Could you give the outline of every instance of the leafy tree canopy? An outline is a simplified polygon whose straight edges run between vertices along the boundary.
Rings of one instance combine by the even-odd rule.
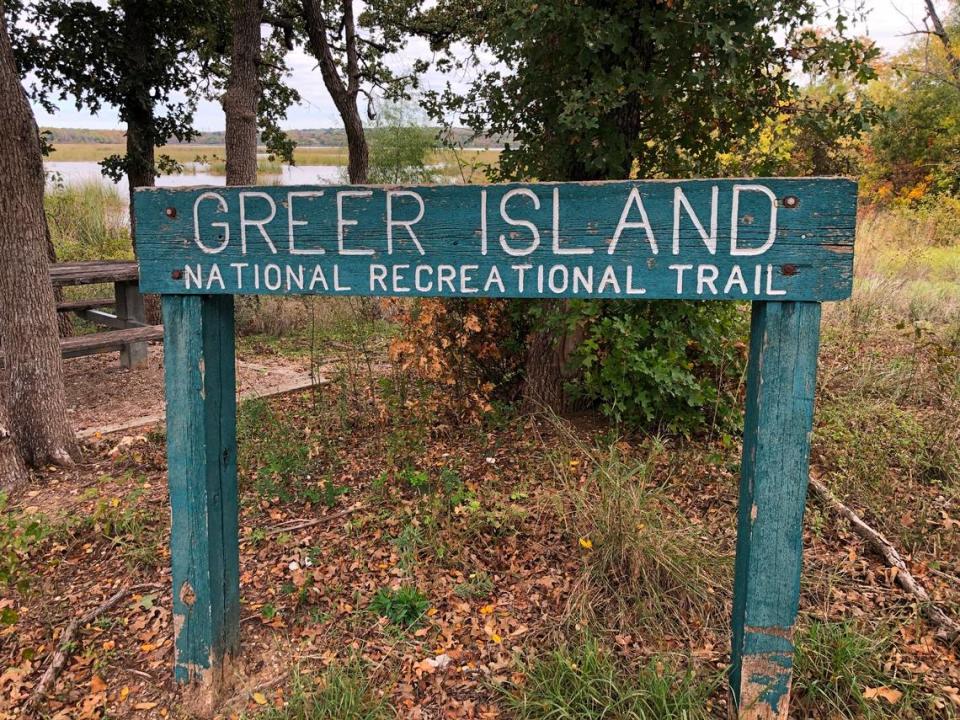
[[[444,60],[447,68],[472,69],[476,77],[464,93],[451,86],[427,97],[434,116],[464,123],[476,131],[500,135],[508,140],[495,175],[504,179],[579,180],[718,173],[718,154],[729,150],[737,139],[754,134],[767,118],[775,117],[795,95],[798,72],[849,74],[860,82],[872,76],[868,63],[877,53],[869,44],[845,37],[849,15],[834,13],[829,33],[815,29],[818,5],[811,0],[659,0],[602,2],[598,0],[541,0],[529,2],[447,0],[422,14],[421,29],[431,38],[435,49],[450,48],[456,40],[467,43],[474,53],[465,61],[450,55]]]

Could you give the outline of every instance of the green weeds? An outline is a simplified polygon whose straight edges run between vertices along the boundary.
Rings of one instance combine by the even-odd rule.
[[[719,683],[719,677],[706,681],[698,678],[689,670],[682,672],[673,669],[668,660],[656,658],[637,669],[621,669],[610,654],[600,649],[595,641],[588,639],[581,644],[556,650],[525,668],[525,683],[507,688],[505,700],[518,720],[540,720],[545,718],[587,720],[705,720],[712,716],[709,698]]]
[[[864,633],[852,622],[828,622],[814,621],[799,633],[796,642],[791,710],[798,717],[820,718],[881,719],[894,718],[917,719],[929,717],[924,710],[924,698],[911,681],[896,677],[892,670],[887,670],[884,662],[892,647],[890,639],[878,633]],[[879,695],[866,697],[869,689],[881,689],[888,698],[900,698],[893,702]]]
[[[345,665],[333,665],[317,678],[298,673],[294,675],[289,696],[282,708],[274,708],[257,715],[257,720],[387,720],[396,716],[387,701],[374,692],[367,679],[364,666],[358,662]]]
[[[397,589],[381,588],[375,595],[370,605],[370,610],[374,613],[389,620],[392,624],[404,629],[409,629],[419,624],[422,620],[430,605],[429,600],[415,587],[403,586]]]

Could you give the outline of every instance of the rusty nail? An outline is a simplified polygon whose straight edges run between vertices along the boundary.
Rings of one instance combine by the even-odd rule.
[[[177,214],[176,208],[172,207],[168,207],[165,211],[166,216],[170,218],[174,218],[178,215]]]
[[[798,270],[796,265],[790,264],[786,264],[782,266],[781,271],[783,275],[788,276],[792,276],[797,274]]]
[[[181,279],[183,274],[181,269],[174,269],[171,273],[171,278],[175,280],[177,280]]]
[[[797,196],[787,196],[782,199],[782,203],[785,208],[796,208],[799,203]]]

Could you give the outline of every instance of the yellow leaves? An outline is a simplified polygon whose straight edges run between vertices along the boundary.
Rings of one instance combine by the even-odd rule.
[[[256,704],[261,705],[266,705],[268,701],[265,695],[261,692],[255,692],[252,694],[252,698]]]
[[[579,537],[579,544],[583,549],[591,550],[593,546],[592,540],[588,537]]]
[[[495,609],[495,605],[493,604],[482,606],[479,611],[481,615],[489,615],[493,613]]]
[[[124,686],[119,692],[118,697],[121,703],[126,700],[130,693],[130,689],[129,686]]]
[[[903,693],[897,689],[886,686],[871,688],[865,688],[863,694],[864,698],[869,700],[874,699],[881,698],[891,705],[896,703],[902,698]]]

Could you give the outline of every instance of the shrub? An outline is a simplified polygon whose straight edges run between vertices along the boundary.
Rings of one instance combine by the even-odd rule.
[[[583,338],[572,354],[567,391],[587,403],[595,403],[614,421],[636,426],[660,424],[667,430],[689,434],[706,424],[729,425],[738,418],[736,383],[742,374],[746,314],[736,305],[726,303],[585,301],[551,304],[496,299],[468,300],[423,299],[409,306],[402,318],[404,333],[391,344],[391,359],[446,388],[450,403],[462,412],[490,411],[494,399],[515,399],[521,386],[527,359],[527,334],[534,328],[570,326],[569,336]]]
[[[736,305],[726,303],[591,301],[573,301],[567,323],[582,326],[585,337],[573,354],[573,360],[582,372],[571,388],[574,393],[598,403],[603,413],[616,422],[637,426],[658,424],[669,431],[690,434],[705,424],[730,426],[739,415],[735,383],[742,375],[744,358],[740,341],[746,332],[745,313]]]

